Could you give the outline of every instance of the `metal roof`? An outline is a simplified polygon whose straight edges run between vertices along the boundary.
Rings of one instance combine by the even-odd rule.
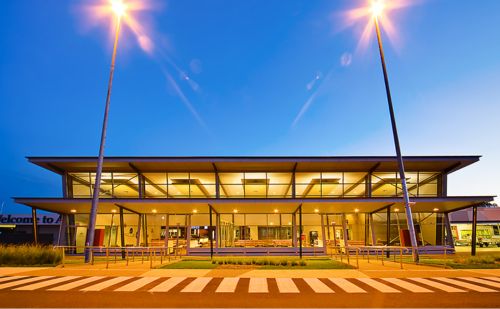
[[[397,162],[395,156],[204,156],[140,157],[133,156],[129,157],[105,157],[103,171],[131,171],[152,172],[157,171],[212,172],[216,170],[221,172],[252,171],[268,172],[313,171],[379,171],[397,171]],[[429,171],[450,173],[479,161],[480,156],[473,155],[465,156],[403,156],[406,171]],[[69,171],[92,171],[96,169],[97,157],[26,157],[32,163],[59,174]]]

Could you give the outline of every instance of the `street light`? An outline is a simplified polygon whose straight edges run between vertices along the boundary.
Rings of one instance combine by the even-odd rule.
[[[413,260],[416,262],[419,258],[417,250],[417,243],[411,209],[405,174],[404,164],[402,158],[399,140],[393,106],[387,70],[386,67],[385,58],[379,24],[379,19],[383,12],[385,5],[382,0],[376,0],[372,2],[371,11],[375,26],[379,50],[385,85],[386,93],[389,109],[392,129],[400,177],[403,191],[403,196],[407,222],[413,254]]]
[[[114,44],[111,62],[110,73],[108,82],[108,86],[102,130],[96,174],[93,194],[88,226],[86,236],[85,247],[86,245],[85,254],[85,261],[86,263],[90,262],[90,249],[89,247],[93,245],[95,233],[95,228],[97,211],[99,200],[100,186],[105,144],[109,110],[111,95],[117,49],[122,17],[126,14],[127,5],[120,0],[113,0],[109,3],[116,19],[116,24]]]

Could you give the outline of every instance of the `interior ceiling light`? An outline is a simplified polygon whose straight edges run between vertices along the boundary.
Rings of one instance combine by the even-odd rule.
[[[233,213],[238,213],[238,211],[239,210],[235,209],[234,208]]]
[[[76,209],[71,209],[70,212],[72,213],[76,213]]]
[[[111,211],[112,213],[116,213],[116,209],[112,209]]]
[[[274,209],[274,213],[278,213],[278,209]]]
[[[354,211],[357,213],[358,211],[359,213],[359,209],[357,207]]]
[[[197,209],[193,209],[192,213],[193,211],[193,213],[197,213]]]
[[[438,208],[434,208],[434,209],[432,210],[436,212],[440,210]]]
[[[395,212],[399,212],[399,208],[395,208],[394,210]]]
[[[157,210],[155,209],[152,210],[153,213],[157,213]]]
[[[314,209],[314,212],[317,213],[320,211],[318,209]]]

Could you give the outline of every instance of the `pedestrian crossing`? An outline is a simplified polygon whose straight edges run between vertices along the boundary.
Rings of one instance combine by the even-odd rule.
[[[140,277],[122,276],[116,277],[94,276],[87,277],[81,276],[6,276],[0,278],[0,292],[5,290],[16,291],[48,291],[59,292],[68,291],[91,292],[133,292],[137,291],[155,293],[215,293],[220,294],[237,293],[275,293],[286,294],[309,293],[335,294],[342,293],[427,293],[462,293],[466,292],[483,293],[500,293],[500,277],[465,277],[449,278],[443,277],[421,278],[414,277],[410,278],[251,278],[229,277],[222,278],[206,277],[191,278],[187,277],[154,277],[150,276]]]

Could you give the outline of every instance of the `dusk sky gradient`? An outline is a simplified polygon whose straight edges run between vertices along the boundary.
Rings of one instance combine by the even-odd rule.
[[[354,27],[343,28],[342,12],[363,5],[367,1],[297,0],[168,0],[142,18],[154,47],[149,53],[143,51],[132,33],[125,28],[120,37],[105,154],[111,156],[284,155],[334,156],[339,155],[395,155],[381,67],[374,32],[366,47],[356,48],[366,19]],[[0,203],[5,202],[3,213],[25,213],[30,209],[13,203],[12,197],[61,197],[61,182],[58,176],[27,162],[25,156],[97,156],[112,48],[109,25],[91,27],[81,8],[85,1],[36,0],[8,0],[0,2],[0,155]],[[449,195],[500,195],[500,1],[419,0],[413,5],[389,14],[399,36],[393,41],[383,32],[388,67],[403,155],[482,155],[481,161],[450,176]]]

